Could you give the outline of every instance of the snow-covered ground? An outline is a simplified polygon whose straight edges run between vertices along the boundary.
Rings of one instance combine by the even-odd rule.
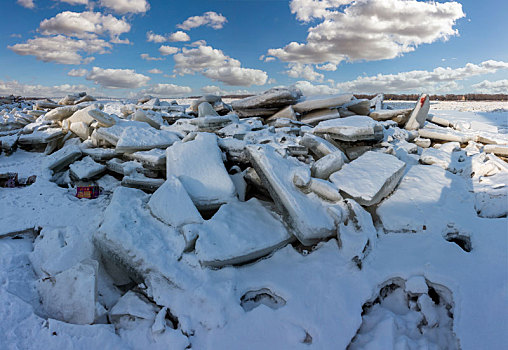
[[[443,166],[418,164],[407,153],[397,156],[406,162],[403,178],[394,193],[367,211],[351,199],[346,202],[353,218],[340,224],[339,235],[310,247],[288,242],[286,233],[275,233],[269,245],[282,247],[264,258],[236,266],[218,268],[202,267],[206,247],[221,243],[217,256],[227,256],[234,245],[223,233],[240,229],[242,223],[256,234],[256,217],[249,217],[249,212],[265,218],[259,227],[281,229],[280,218],[258,203],[228,201],[210,221],[189,224],[185,234],[191,236],[197,226],[200,234],[216,235],[195,245],[197,250],[188,252],[186,238],[151,214],[148,202],[152,196],[136,189],[117,188],[119,180],[108,179],[108,192],[93,200],[74,198],[75,190],[63,188],[54,183],[43,153],[18,150],[11,155],[0,154],[0,173],[17,172],[20,178],[37,174],[37,182],[25,188],[0,188],[0,349],[301,349],[482,349],[503,349],[508,343],[508,222],[506,217],[488,218],[478,216],[478,191],[505,191],[508,184],[508,172],[498,172],[491,176],[471,175],[471,168],[483,169],[464,153],[462,161],[451,160]],[[441,102],[432,106],[430,113],[451,121],[465,123],[464,128],[497,126],[501,135],[508,130],[508,107],[506,103],[486,102]],[[148,273],[150,280],[133,282],[101,256],[106,250],[117,260],[132,258],[138,266],[134,274]],[[70,313],[61,317],[76,320],[77,325],[48,318],[47,300],[41,300],[40,292],[51,297],[55,307]],[[86,282],[92,276],[96,277],[97,305],[86,304],[90,295]],[[487,196],[486,210],[502,211],[508,208],[506,196],[496,203]],[[2,237],[4,233],[35,228],[42,228],[37,238],[27,233]],[[120,114],[121,103],[105,105],[104,112]],[[70,286],[79,290],[70,297],[62,286]],[[83,286],[72,279],[74,275],[83,276]],[[241,212],[226,225],[226,217]],[[88,323],[89,313],[96,319]]]

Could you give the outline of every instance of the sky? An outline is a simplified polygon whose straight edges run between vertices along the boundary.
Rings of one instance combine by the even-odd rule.
[[[0,27],[0,95],[13,95],[52,97],[83,91],[96,96],[131,97],[148,95],[162,97],[194,96],[207,93],[228,94],[256,93],[273,87],[295,85],[306,95],[320,95],[346,92],[361,93],[508,93],[508,0],[423,1],[407,0],[190,0],[181,1],[161,0],[3,0]]]

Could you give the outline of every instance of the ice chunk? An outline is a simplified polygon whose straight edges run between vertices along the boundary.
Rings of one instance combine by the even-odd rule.
[[[47,167],[55,172],[57,172],[65,168],[65,167],[81,157],[82,153],[80,147],[75,145],[64,147],[46,158]]]
[[[130,153],[145,150],[150,150],[156,148],[166,148],[168,147],[180,139],[177,134],[170,131],[162,130],[157,130],[152,128],[148,128],[127,127],[123,131],[116,145],[116,151]]]
[[[278,216],[257,199],[253,198],[246,202],[233,202],[223,205],[216,214],[199,228],[199,237],[196,243],[196,253],[202,265],[208,266],[219,267],[226,265],[243,263],[263,256],[284,245],[292,239]]]
[[[343,152],[338,150],[325,156],[314,163],[311,168],[312,176],[322,179],[327,180],[331,174],[340,170],[347,160],[347,159]]]
[[[141,151],[130,154],[126,154],[125,157],[138,161],[147,166],[153,168],[162,170],[165,169],[166,161],[166,157],[165,150],[156,148],[149,151]]]
[[[154,320],[156,315],[157,309],[154,305],[150,303],[142,296],[132,291],[128,291],[127,293],[122,296],[109,312],[109,315],[115,318],[126,315],[139,318],[150,320]]]
[[[369,115],[370,113],[370,100],[364,99],[357,99],[349,102],[343,105],[342,108],[346,108],[358,115]]]
[[[113,260],[117,264],[124,267],[135,281],[142,281],[151,273],[159,273],[171,279],[178,277],[173,275],[178,269],[177,260],[184,248],[185,243],[180,234],[174,229],[154,218],[145,207],[150,197],[141,190],[119,187],[115,191],[109,205],[104,214],[104,220],[98,231],[94,235],[94,242],[105,258]],[[178,284],[178,278],[173,283]]]
[[[403,115],[409,117],[412,111],[412,109],[405,109],[383,110],[379,110],[375,109],[377,110],[373,112],[368,115],[373,119],[377,121],[383,121],[392,119],[400,115]]]
[[[278,88],[273,88],[260,94],[242,99],[238,100],[232,102],[232,106],[234,110],[242,109],[276,108],[279,108],[296,103],[296,102],[301,96],[301,91],[296,89]]]
[[[461,132],[456,131],[450,128],[434,127],[436,128],[427,128],[419,129],[418,132],[419,136],[423,138],[427,138],[432,140],[445,141],[449,141],[462,143],[466,143],[474,138],[473,136],[465,134]]]
[[[216,116],[220,116],[219,115],[215,110],[210,103],[206,102],[203,102],[199,104],[198,109],[198,117]]]
[[[80,109],[79,106],[76,106],[72,105],[74,106],[69,106],[59,107],[54,109],[50,111],[45,114],[45,119],[48,120],[61,121],[69,117],[73,114]]]
[[[81,160],[70,165],[70,174],[74,177],[79,180],[83,180],[92,178],[100,174],[106,170],[106,166],[98,163],[93,160],[89,155]]]
[[[343,94],[321,99],[315,99],[303,101],[298,103],[293,106],[294,111],[300,113],[304,113],[309,112],[313,110],[329,108],[338,107],[352,100],[353,96],[352,94]]]
[[[203,221],[200,214],[193,203],[179,179],[174,176],[170,175],[164,183],[152,196],[148,204],[148,206],[152,214],[167,224],[177,227],[187,224],[194,223],[199,223]]]
[[[328,141],[318,136],[308,133],[306,133],[302,138],[299,143],[307,148],[314,154],[319,158],[323,157],[334,152],[339,151],[339,149]]]
[[[405,129],[410,130],[415,130],[423,127],[425,122],[427,118],[430,107],[430,99],[428,95],[422,94],[419,99],[405,126]]]
[[[90,156],[93,160],[98,161],[104,161],[109,160],[113,158],[118,155],[114,149],[104,148],[83,148],[82,151],[84,155]]]
[[[507,157],[508,157],[508,145],[496,145],[490,144],[492,145],[485,145],[483,149],[484,152],[487,153],[493,153],[500,156]]]
[[[322,239],[329,237],[336,234],[336,222],[338,219],[327,210],[331,207],[321,200],[314,194],[305,194],[294,184],[293,179],[295,175],[299,174],[310,179],[310,170],[294,159],[283,158],[273,147],[264,145],[262,146],[247,146],[251,161],[257,173],[260,177],[279,209],[283,212],[299,241],[305,245],[311,245]]]
[[[94,260],[85,260],[71,268],[56,275],[44,278],[37,281],[37,289],[41,297],[43,307],[46,313],[52,318],[70,323],[79,324],[90,324],[94,322],[95,318],[95,308],[97,293],[96,279],[98,268],[98,263]]]
[[[150,192],[153,192],[163,185],[164,181],[163,179],[154,178],[150,178],[140,173],[132,172],[130,175],[124,176],[122,180],[121,185],[126,187],[135,188]]]
[[[208,209],[215,208],[227,202],[233,198],[235,194],[235,187],[224,166],[221,152],[217,144],[217,138],[214,134],[204,133],[199,133],[194,140],[186,142],[179,142],[170,147],[166,151],[166,158],[167,176],[173,175],[179,178],[191,198],[198,209]]]
[[[304,123],[312,125],[317,125],[319,122],[327,120],[339,118],[341,117],[338,110],[336,109],[319,109],[321,110],[317,110],[307,113],[301,117],[301,121]]]
[[[376,152],[369,151],[350,163],[343,166],[341,170],[331,175],[330,180],[343,192],[350,196],[362,205],[368,206],[376,204],[393,191],[402,177],[405,169],[405,164],[392,155]]]
[[[87,140],[91,135],[92,131],[88,124],[87,124],[83,122],[75,122],[71,124],[70,123],[69,130],[83,140]]]
[[[332,138],[344,141],[375,140],[383,139],[383,127],[371,118],[366,116],[351,116],[351,117],[329,120],[321,122],[314,128],[313,133],[318,135],[323,134],[329,134]]]
[[[282,109],[265,120],[268,123],[275,120],[280,118],[284,118],[292,120],[297,120],[297,118],[292,106],[286,106],[288,107]]]

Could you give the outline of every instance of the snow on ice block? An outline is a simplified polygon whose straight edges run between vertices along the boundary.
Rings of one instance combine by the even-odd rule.
[[[118,265],[123,266],[130,275],[137,281],[143,281],[150,273],[159,273],[177,284],[172,277],[178,275],[177,260],[184,248],[185,244],[183,237],[174,229],[153,217],[147,209],[145,209],[149,196],[140,190],[123,187],[119,187],[115,190],[110,204],[104,214],[104,221],[93,237],[95,246],[100,250],[105,258],[111,259]]]
[[[343,166],[341,170],[330,175],[330,179],[340,190],[356,200],[360,205],[370,206],[378,203],[393,191],[402,177],[405,169],[405,163],[399,160],[394,156],[378,152],[369,151],[350,163]]]
[[[294,104],[301,97],[301,93],[298,89],[276,88],[272,88],[260,94],[242,99],[233,101],[231,104],[234,110],[241,109],[250,109],[273,108],[281,108],[290,105]]]
[[[456,131],[450,128],[433,127],[431,128],[424,128],[418,130],[419,137],[423,138],[427,138],[433,140],[443,142],[441,141],[453,142],[466,143],[474,138],[470,135],[468,135],[461,132]]]
[[[72,164],[69,166],[71,175],[80,180],[90,179],[100,174],[106,170],[106,166],[98,163],[93,160],[89,155],[81,160]]]
[[[199,227],[199,237],[196,243],[196,253],[202,265],[216,267],[232,264],[239,264],[259,258],[283,246],[292,239],[290,235],[279,217],[259,200],[253,198],[246,202],[234,202],[223,205],[212,218]]]
[[[415,107],[410,116],[408,121],[405,126],[405,129],[410,130],[415,130],[423,127],[428,115],[430,108],[430,97],[426,94],[422,94],[419,98]]]
[[[329,134],[332,138],[344,141],[376,140],[383,138],[383,127],[373,119],[367,116],[351,116],[351,117],[335,119],[321,122],[314,128],[313,133],[318,135],[323,134]]]
[[[41,298],[43,307],[48,316],[52,318],[70,323],[79,324],[90,324],[94,322],[95,318],[95,307],[97,295],[97,285],[96,278],[98,271],[98,263],[94,260],[84,260],[71,268],[56,275],[43,278],[37,281],[37,289]]]
[[[319,158],[321,158],[327,155],[340,150],[335,146],[328,141],[318,136],[308,133],[306,133],[299,141],[300,145],[307,147],[309,150]]]
[[[235,195],[235,187],[224,166],[220,149],[217,143],[217,138],[214,134],[204,133],[199,133],[194,140],[186,142],[179,142],[166,149],[166,159],[167,176],[173,175],[179,178],[194,203],[198,209],[213,209],[231,200]]]
[[[70,268],[81,261],[92,257],[93,253],[93,246],[91,238],[91,234],[87,234],[79,231],[77,227],[71,226],[65,227],[45,227],[37,237],[34,243],[34,248],[29,256],[32,267],[39,277],[47,277],[48,274],[53,276]]]
[[[135,160],[141,162],[141,163],[150,167],[155,168],[162,170],[165,169],[166,161],[166,154],[164,149],[155,148],[149,151],[141,151],[126,155],[127,158]]]
[[[315,194],[304,194],[293,182],[295,175],[310,179],[310,170],[295,159],[283,158],[273,147],[265,145],[247,146],[252,164],[279,209],[285,214],[285,218],[294,231],[294,233],[300,242],[305,245],[311,245],[322,239],[332,236],[337,232],[336,221],[341,221],[342,210],[336,206],[322,200]]]
[[[116,151],[130,153],[138,151],[149,150],[156,148],[167,148],[180,139],[178,135],[170,131],[163,130],[159,130],[152,128],[140,128],[131,126],[124,129],[116,145]]]
[[[52,110],[46,113],[44,118],[47,120],[56,121],[61,121],[69,117],[81,108],[79,108],[79,106],[72,105],[74,106],[69,106],[59,107]]]
[[[311,170],[313,176],[322,179],[327,180],[331,174],[340,170],[347,160],[347,159],[343,152],[339,150],[329,154],[318,160],[312,165]]]
[[[319,109],[338,107],[352,100],[353,96],[352,94],[342,94],[326,98],[320,99],[313,99],[304,101],[298,103],[293,106],[294,111],[300,113],[304,113]]]
[[[433,165],[414,165],[405,175],[395,192],[378,206],[376,212],[386,232],[420,232],[424,230],[436,229],[441,230],[445,228],[448,223],[462,222],[464,217],[475,217],[474,200],[464,179],[441,168]]]
[[[393,110],[377,110],[373,112],[372,112],[368,115],[373,119],[377,121],[384,121],[392,119],[400,115],[408,116],[412,113],[412,109],[395,109]]]
[[[485,145],[483,151],[486,153],[494,153],[494,154],[506,157],[508,157],[508,145],[495,145],[491,144],[489,145]]]
[[[49,169],[57,172],[61,170],[79,158],[82,154],[80,147],[76,145],[69,145],[71,146],[64,147],[56,152],[47,157],[45,161]]]
[[[18,138],[18,143],[23,145],[40,144],[48,143],[54,140],[61,139],[64,135],[61,128],[49,128],[44,130],[38,130],[30,134],[23,134]]]
[[[148,202],[148,206],[152,214],[167,224],[176,227],[192,223],[201,223],[203,220],[184,187],[177,177],[170,175],[161,187],[157,189]]]
[[[126,315],[139,318],[150,320],[154,320],[157,312],[157,308],[154,304],[150,303],[143,297],[132,291],[128,291],[128,292],[124,294],[112,308],[109,312],[109,315],[113,317],[118,317]]]

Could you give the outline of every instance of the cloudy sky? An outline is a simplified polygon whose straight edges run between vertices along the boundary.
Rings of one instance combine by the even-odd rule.
[[[262,91],[279,85],[297,85],[307,94],[321,94],[345,92],[368,93],[382,92],[391,93],[429,92],[442,94],[471,92],[508,93],[508,0],[422,1],[410,0],[244,0],[3,0],[0,27],[0,95],[58,96],[82,90],[101,96],[136,96],[146,94],[165,97],[198,95],[204,93],[242,93]]]

